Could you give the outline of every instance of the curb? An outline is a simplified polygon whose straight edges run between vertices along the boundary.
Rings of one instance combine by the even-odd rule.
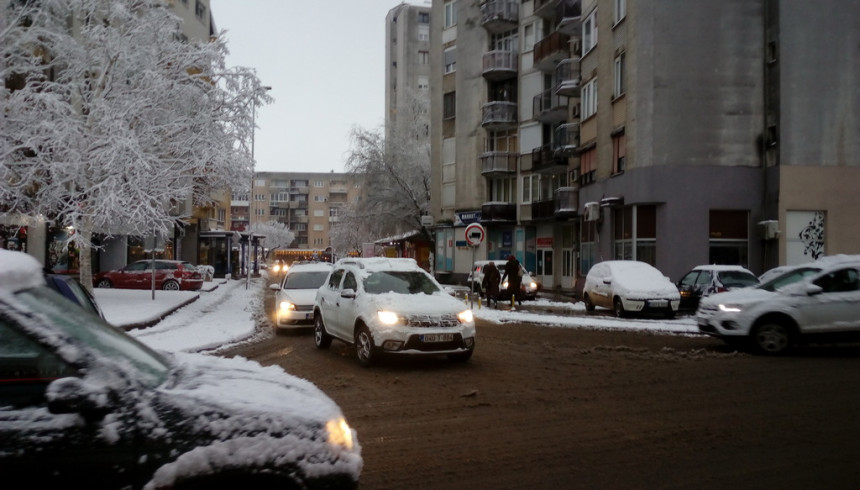
[[[139,322],[118,326],[121,330],[127,331],[146,328],[150,327],[158,323],[171,314],[183,307],[184,307],[200,298],[199,294],[179,304],[157,317],[147,320]]]

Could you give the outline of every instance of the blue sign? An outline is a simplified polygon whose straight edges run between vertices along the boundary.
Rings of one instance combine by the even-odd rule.
[[[454,226],[461,226],[470,224],[480,222],[481,218],[481,211],[473,211],[471,212],[461,212],[455,213]]]

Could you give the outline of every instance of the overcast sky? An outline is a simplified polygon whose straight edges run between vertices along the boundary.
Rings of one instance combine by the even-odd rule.
[[[270,86],[275,103],[258,108],[255,141],[256,171],[311,172],[343,172],[346,155],[350,149],[349,134],[354,126],[370,129],[381,128],[384,122],[385,17],[390,9],[400,4],[400,0],[211,0],[211,8],[217,29],[226,30],[229,52],[228,65],[254,68],[263,85]],[[421,5],[425,0],[415,0],[407,3]]]

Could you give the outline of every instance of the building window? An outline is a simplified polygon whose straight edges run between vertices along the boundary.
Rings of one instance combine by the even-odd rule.
[[[425,65],[429,64],[429,51],[424,50],[420,50],[419,52],[418,50],[418,63],[421,65]]]
[[[456,113],[456,92],[450,92],[443,95],[443,119],[450,119],[455,117]]]
[[[515,203],[516,189],[516,178],[494,178],[492,179],[488,179],[487,185],[488,195],[488,201],[492,202]]]
[[[332,217],[338,217],[340,214],[340,208],[338,207],[331,207],[329,210],[329,216]]]
[[[203,2],[199,0],[197,0],[195,6],[195,14],[197,18],[201,20],[205,20],[206,13],[207,9]]]
[[[635,260],[645,262],[651,265],[656,265],[656,206],[652,205],[630,206],[613,210],[613,236],[614,258],[618,260]]]
[[[596,222],[585,222],[581,229],[580,237],[580,270],[582,274],[586,274],[596,262],[597,250],[596,242],[597,240]]]
[[[522,177],[522,204],[528,204],[540,200],[541,188],[540,189],[541,183],[540,174],[534,174],[530,175],[526,175]]]
[[[726,265],[735,265],[748,266],[748,246],[749,210],[711,210],[709,214],[709,264]]]
[[[624,75],[625,67],[625,54],[622,54],[615,58],[614,67],[614,78],[613,97],[617,98],[625,93]]]
[[[320,209],[317,209],[313,210],[313,216],[316,217],[320,217],[324,216],[324,210]]]
[[[320,188],[324,187],[325,184],[324,181],[320,180],[316,180],[314,183],[314,187]]]
[[[540,37],[540,25],[538,21],[533,22],[535,23],[528,24],[524,26],[523,52],[528,52],[533,50],[535,45],[537,41]]]
[[[582,119],[586,119],[597,112],[597,79],[593,79],[583,86],[581,95]]]
[[[613,174],[623,173],[626,167],[626,138],[624,133],[612,137],[613,147]]]
[[[265,216],[265,209],[259,208],[255,208],[255,213],[253,213],[257,216]]]
[[[323,243],[324,239],[322,238],[314,238],[313,241],[313,245],[317,246],[321,246],[325,243]]]
[[[456,59],[457,55],[456,46],[445,49],[443,53],[444,67],[444,74],[448,74],[452,73],[456,71]]]
[[[266,200],[266,195],[264,194],[255,194],[254,196],[254,200],[260,202],[265,202]]]
[[[614,19],[614,24],[617,24],[626,17],[626,0],[615,0]]]
[[[427,26],[419,26],[417,32],[417,40],[423,42],[429,41],[429,27]]]
[[[418,84],[417,88],[420,90],[428,90],[429,88],[429,78],[425,76],[419,76],[417,79],[417,84]]]
[[[592,149],[582,153],[580,161],[580,184],[583,186],[593,183],[595,181],[596,165],[596,149]]]
[[[313,231],[324,231],[325,228],[324,225],[320,224],[314,224],[313,227]]]
[[[456,183],[442,183],[441,202],[442,208],[453,208],[455,204],[456,190]]]
[[[597,12],[596,10],[587,16],[582,26],[582,51],[583,55],[587,54],[597,43],[597,36],[598,38],[596,18]]]
[[[444,28],[449,28],[454,26],[457,24],[456,5],[457,1],[453,0],[445,3],[444,6]]]
[[[426,12],[419,12],[418,15],[418,23],[421,24],[429,24],[430,22],[430,14]]]

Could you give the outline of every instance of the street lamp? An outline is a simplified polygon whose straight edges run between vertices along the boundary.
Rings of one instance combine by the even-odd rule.
[[[254,212],[253,206],[254,198],[253,192],[255,177],[255,140],[256,118],[256,95],[252,102],[252,122],[251,145],[251,177],[249,193],[248,240],[247,248],[246,271],[246,291],[249,287],[251,272],[251,250],[253,238],[252,223]],[[272,86],[261,86],[264,91],[272,90]]]

